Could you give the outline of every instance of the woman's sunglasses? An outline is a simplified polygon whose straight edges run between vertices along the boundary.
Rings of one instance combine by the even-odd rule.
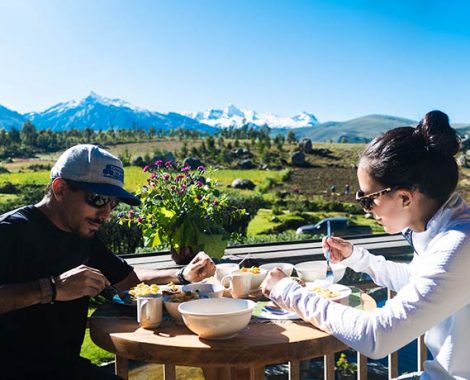
[[[371,211],[374,206],[375,205],[374,200],[385,194],[390,193],[393,189],[390,187],[365,195],[364,192],[360,191],[356,192],[356,201],[358,201],[363,209],[367,211]]]
[[[119,204],[119,200],[114,197],[101,195],[91,192],[87,190],[81,186],[76,182],[69,180],[65,180],[70,189],[73,191],[83,190],[85,193],[85,202],[89,205],[97,209],[102,208],[109,204],[110,204],[111,208],[112,209],[116,208]]]

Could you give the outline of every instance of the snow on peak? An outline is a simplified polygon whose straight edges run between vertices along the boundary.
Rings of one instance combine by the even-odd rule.
[[[223,109],[211,109],[201,112],[196,112],[186,113],[185,115],[198,121],[212,126],[225,128],[228,127],[240,127],[247,123],[253,124],[257,126],[262,126],[266,125],[272,128],[290,128],[309,127],[318,124],[318,121],[314,115],[306,112],[300,114],[292,117],[283,117],[268,113],[261,113],[251,110],[242,110],[231,104]]]

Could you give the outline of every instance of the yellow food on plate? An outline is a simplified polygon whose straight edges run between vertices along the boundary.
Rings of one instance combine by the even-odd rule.
[[[311,291],[321,296],[322,297],[329,299],[339,296],[339,293],[334,292],[326,288],[320,287],[313,287],[315,288],[310,288],[309,291]]]
[[[200,298],[198,292],[192,292],[188,291],[190,292],[183,292],[176,294],[172,295],[169,299],[169,302],[181,303]]]
[[[164,296],[169,295],[176,294],[181,292],[180,287],[172,282],[169,282],[166,287],[166,288],[162,290],[162,295]]]
[[[250,267],[252,268],[240,268],[240,272],[249,272],[255,274],[259,274],[260,272],[260,268],[255,266]]]
[[[143,297],[148,296],[157,295],[159,290],[159,286],[155,284],[149,285],[146,284],[142,282],[137,285],[129,290],[129,294],[130,294],[135,297]]]

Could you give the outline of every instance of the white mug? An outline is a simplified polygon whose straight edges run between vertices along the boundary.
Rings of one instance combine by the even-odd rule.
[[[216,272],[215,276],[216,280],[220,283],[222,283],[222,279],[226,276],[239,269],[239,265],[235,263],[223,263],[221,264],[217,264],[216,267]]]
[[[253,274],[250,272],[234,272],[222,278],[221,283],[225,288],[226,279],[230,279],[230,291],[233,298],[241,298],[246,297],[249,295],[251,288],[251,283]]]
[[[137,297],[137,320],[142,327],[147,329],[151,329],[155,328],[159,326],[162,320],[162,296],[151,296],[147,297]]]

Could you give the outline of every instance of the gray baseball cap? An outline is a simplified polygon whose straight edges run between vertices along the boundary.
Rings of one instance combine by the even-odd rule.
[[[140,200],[134,195],[124,189],[124,170],[121,160],[98,146],[89,144],[80,144],[67,149],[59,158],[51,170],[50,177],[53,179],[58,177],[76,182],[85,189],[94,193],[106,196],[112,196],[130,205],[136,206],[140,204]]]

